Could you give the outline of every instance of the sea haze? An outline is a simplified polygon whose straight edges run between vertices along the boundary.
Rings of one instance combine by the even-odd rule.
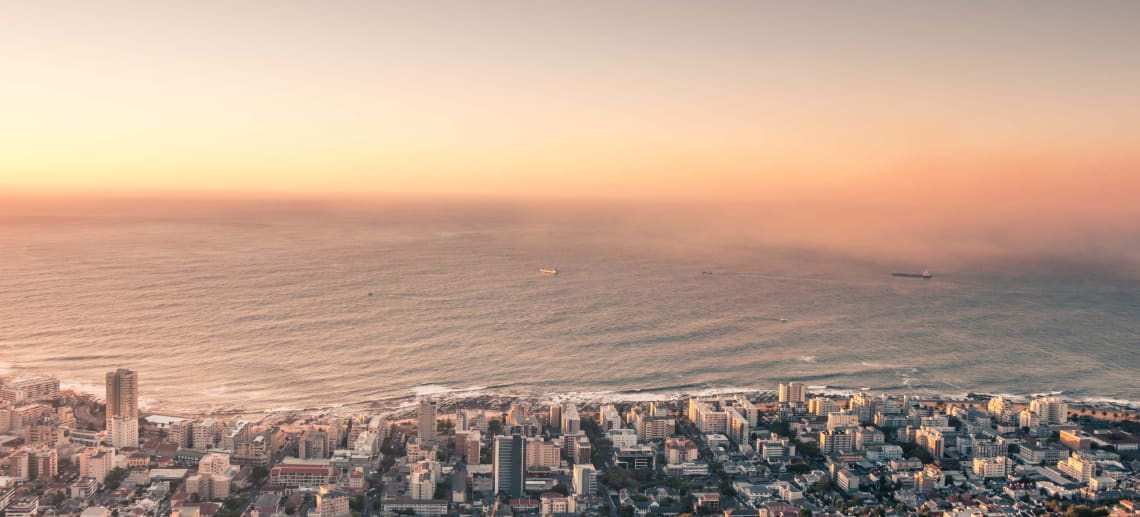
[[[587,217],[474,206],[423,205],[350,210],[284,206],[192,211],[178,215],[3,216],[0,237],[0,359],[11,375],[42,373],[61,376],[67,386],[99,392],[104,372],[122,366],[140,371],[143,402],[153,409],[175,412],[325,407],[376,400],[395,403],[416,394],[454,390],[516,394],[591,393],[651,396],[723,390],[767,390],[786,379],[835,390],[873,389],[902,393],[958,395],[968,392],[1026,394],[1061,391],[1065,397],[1140,401],[1140,281],[1105,265],[1021,256],[924,259],[781,244],[692,224],[672,228],[593,212]],[[892,270],[920,271],[926,266],[936,275],[930,280],[891,277]],[[546,265],[561,270],[556,277],[538,273]]]

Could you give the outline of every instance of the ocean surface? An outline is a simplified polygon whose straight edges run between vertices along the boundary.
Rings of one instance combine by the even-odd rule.
[[[174,412],[321,408],[376,400],[398,402],[416,395],[455,393],[551,394],[568,393],[651,398],[703,392],[774,389],[779,381],[796,380],[829,392],[869,388],[899,393],[959,395],[969,392],[1029,394],[1057,392],[1069,398],[1140,402],[1140,286],[1135,277],[1062,263],[1033,266],[980,261],[939,264],[880,261],[837,253],[753,243],[691,244],[671,232],[566,218],[482,217],[456,209],[363,213],[305,210],[292,212],[132,216],[7,217],[0,220],[0,360],[4,375],[50,374],[63,378],[65,386],[100,393],[104,373],[122,366],[139,371],[144,406]],[[926,266],[936,275],[930,280],[891,277],[891,270],[921,271]],[[558,276],[540,275],[539,267],[558,267]]]

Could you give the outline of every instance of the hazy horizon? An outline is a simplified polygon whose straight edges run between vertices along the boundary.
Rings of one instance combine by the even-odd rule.
[[[6,7],[0,49],[0,190],[27,193],[249,192],[285,195],[550,196],[665,199],[835,198],[889,203],[898,196],[917,196],[929,207],[989,206],[1012,203],[1032,212],[1074,206],[1084,219],[1133,214],[1140,183],[1140,37],[1134,29],[1140,6],[1131,2],[1000,4],[829,3],[801,5],[728,1],[698,6],[681,2],[546,4],[504,0],[484,3],[262,2],[205,6],[124,3],[84,6],[48,2]]]
[[[1129,280],[1140,279],[1140,218],[1108,219],[1096,227],[1065,221],[1063,212],[1050,216],[1012,211],[997,219],[992,213],[961,214],[948,220],[918,204],[807,204],[793,200],[747,203],[734,203],[687,200],[521,199],[468,196],[444,198],[397,196],[313,197],[202,196],[181,195],[169,197],[154,196],[8,197],[0,205],[0,226],[36,225],[44,228],[88,221],[128,225],[160,220],[187,225],[187,230],[220,222],[290,227],[314,221],[340,221],[388,223],[404,221],[436,224],[458,231],[478,229],[485,225],[552,224],[629,237],[632,246],[645,236],[653,236],[653,244],[727,258],[753,248],[798,249],[900,266],[944,271],[987,264],[999,270],[1034,269],[1116,275]]]

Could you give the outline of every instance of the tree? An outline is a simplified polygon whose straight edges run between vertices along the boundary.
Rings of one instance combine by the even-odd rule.
[[[787,437],[791,436],[791,432],[789,424],[782,421],[771,424],[770,429],[772,433],[782,436]]]
[[[721,494],[731,498],[736,496],[737,492],[730,481],[725,477],[721,477],[718,482],[718,488]]]
[[[488,432],[493,436],[497,435],[502,434],[503,430],[503,425],[501,420],[497,419],[491,419],[488,423]]]
[[[690,513],[694,511],[695,507],[695,502],[696,498],[690,494],[686,494],[681,497],[682,511],[686,513]]]
[[[805,508],[800,508],[798,515],[800,517],[812,517],[813,514],[812,511]]]
[[[591,455],[591,462],[599,469],[604,468],[605,466],[613,456],[613,452],[612,441],[608,438],[600,437],[594,440]]]
[[[618,489],[624,488],[633,489],[637,488],[638,483],[627,470],[619,468],[606,469],[602,477],[603,483],[611,488]]]
[[[569,496],[569,487],[559,481],[551,490],[554,492],[556,492],[564,496]]]
[[[240,507],[242,503],[240,499],[234,496],[230,496],[225,499],[223,504],[226,509],[231,511],[236,510]]]
[[[814,443],[806,443],[800,442],[796,440],[797,447],[797,451],[800,456],[809,457],[814,457],[819,455],[819,447]]]
[[[803,463],[799,463],[790,465],[786,466],[786,472],[794,474],[803,474],[807,473],[811,471],[810,465]]]
[[[1065,513],[1065,517],[1096,517],[1096,514],[1093,510],[1086,506],[1080,505],[1074,505],[1069,507]]]
[[[108,473],[105,483],[106,490],[112,491],[118,488],[121,482],[128,474],[126,470],[122,468],[117,467]]]
[[[251,476],[251,480],[255,485],[259,484],[269,475],[269,471],[267,467],[263,466],[256,466],[252,469]]]

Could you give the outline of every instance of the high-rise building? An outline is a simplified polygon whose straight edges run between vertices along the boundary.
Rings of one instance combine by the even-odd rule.
[[[573,403],[568,403],[561,409],[561,432],[566,435],[576,435],[581,429],[581,422],[577,408]]]
[[[975,476],[983,478],[1003,478],[1009,475],[1012,470],[1013,461],[1009,457],[999,456],[1000,457],[978,458],[974,458],[972,462],[973,472]]]
[[[111,421],[108,433],[108,439],[114,449],[121,449],[127,447],[138,447],[139,443],[138,421],[137,417],[121,416],[115,416]]]
[[[820,452],[827,454],[835,452],[844,453],[855,451],[855,438],[853,430],[847,428],[834,431],[821,431],[819,434],[819,448]]]
[[[421,443],[430,444],[436,442],[436,411],[437,407],[435,401],[425,398],[419,402],[418,427]]]
[[[467,431],[470,427],[470,419],[468,410],[464,409],[460,409],[456,415],[455,428],[454,428],[456,432]]]
[[[541,467],[558,468],[561,463],[562,449],[561,442],[557,441],[553,441],[547,442],[540,438],[530,438],[526,439],[525,467]]]
[[[1033,400],[1030,404],[1030,411],[1038,415],[1040,419],[1040,424],[1059,424],[1067,422],[1068,416],[1067,404],[1063,401],[1055,397],[1046,397]]]
[[[455,453],[457,457],[464,458],[468,465],[476,465],[480,464],[481,448],[481,433],[476,430],[457,432],[455,435]]]
[[[58,476],[58,454],[56,448],[46,447],[40,447],[30,451],[29,465],[30,477],[39,480],[46,482]]]
[[[506,420],[507,425],[524,425],[530,414],[530,410],[529,405],[518,401],[511,403]]]
[[[237,469],[231,468],[230,455],[218,453],[208,453],[199,460],[197,473],[186,480],[186,492],[191,493],[197,493],[202,500],[217,500],[229,497],[229,491],[232,480],[232,471]]]
[[[803,383],[795,382],[789,383],[779,383],[778,402],[791,404],[798,403],[804,403],[806,400],[806,388]]]
[[[1079,452],[1072,452],[1068,458],[1057,462],[1057,470],[1063,474],[1082,483],[1087,483],[1096,473],[1096,465],[1095,461]]]
[[[106,430],[111,431],[112,422],[115,417],[128,417],[137,421],[138,417],[138,379],[137,372],[127,369],[122,368],[106,374]]]
[[[328,457],[329,453],[329,437],[327,432],[322,430],[309,430],[303,433],[297,444],[298,450],[298,458],[307,459],[322,459]]]
[[[695,460],[699,458],[699,452],[696,443],[691,440],[678,438],[676,439],[669,439],[665,441],[666,464],[675,465]]]
[[[79,458],[79,476],[95,479],[100,485],[103,484],[107,476],[114,467],[114,461],[115,455],[114,450],[97,447],[89,447],[81,451]]]
[[[808,401],[808,411],[815,416],[826,416],[830,413],[837,412],[840,410],[840,405],[830,398],[820,397],[814,397]]]
[[[510,436],[495,436],[493,452],[493,493],[497,495],[504,492],[511,497],[522,497],[525,485],[525,445],[523,436],[517,434]]]
[[[634,423],[639,441],[663,440],[673,435],[676,427],[676,418],[667,416],[647,416],[639,414]]]
[[[348,493],[330,486],[326,485],[320,487],[316,499],[316,505],[313,513],[320,517],[350,517],[351,513]]]
[[[594,496],[597,492],[597,472],[593,464],[586,463],[581,464],[576,464],[573,469],[572,487],[575,495],[584,496]]]
[[[725,407],[726,421],[726,434],[733,443],[738,444],[743,444],[748,442],[751,432],[751,426],[748,418],[744,413],[740,411],[738,406]]]
[[[1008,423],[1016,419],[1017,414],[1012,403],[1008,400],[1001,396],[995,396],[988,402],[987,407],[988,411],[1001,423]]]
[[[0,387],[0,402],[5,402],[10,404],[53,399],[59,396],[60,384],[59,379],[44,377],[36,377],[32,378],[24,378],[11,381]]]
[[[860,422],[858,415],[849,413],[843,410],[827,414],[827,430],[834,431],[837,429],[852,428],[858,427]]]
[[[619,413],[614,405],[610,404],[602,405],[599,411],[599,424],[602,431],[606,431],[614,429],[618,429],[622,427]]]
[[[559,403],[551,403],[549,410],[549,425],[552,434],[556,435],[562,432],[561,424],[562,420],[562,405]]]

